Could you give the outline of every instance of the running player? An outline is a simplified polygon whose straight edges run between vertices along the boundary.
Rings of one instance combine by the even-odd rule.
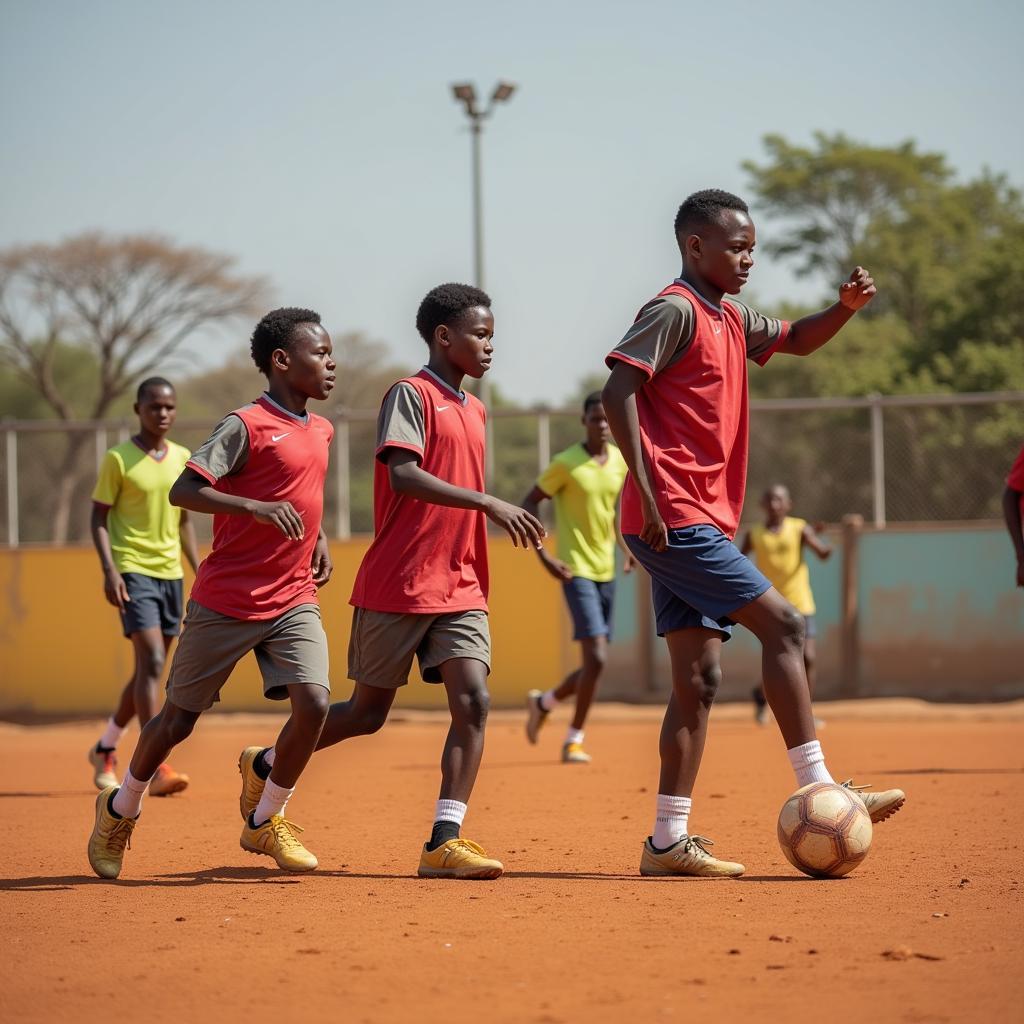
[[[574,625],[574,639],[580,643],[582,664],[553,689],[528,691],[526,733],[529,741],[536,744],[539,730],[551,710],[560,702],[575,694],[574,714],[562,748],[563,763],[590,763],[591,757],[583,748],[584,726],[607,656],[611,634],[615,584],[616,508],[626,473],[626,464],[617,447],[609,444],[610,433],[600,393],[594,392],[584,400],[582,421],[586,432],[585,438],[556,455],[521,505],[536,516],[540,502],[551,499],[556,509],[557,558],[541,546],[537,555],[549,574],[560,581]],[[624,572],[632,569],[632,556],[626,551]]]
[[[813,702],[816,684],[816,611],[804,549],[808,548],[824,561],[832,555],[832,549],[806,520],[790,516],[792,502],[787,486],[775,484],[763,493],[761,504],[765,514],[764,523],[755,525],[745,534],[740,549],[743,554],[753,554],[754,563],[776,589],[804,618],[804,664],[810,696]],[[767,719],[767,702],[762,684],[758,683],[753,692],[756,722],[763,725]],[[820,728],[824,723],[816,717],[815,725]]]
[[[284,818],[285,808],[320,733],[329,705],[328,653],[316,591],[329,580],[332,567],[322,527],[323,486],[333,428],[329,421],[306,410],[309,399],[326,400],[336,380],[331,340],[315,311],[286,307],[267,314],[252,333],[251,352],[257,367],[268,379],[268,390],[254,402],[228,414],[191,458],[170,493],[172,504],[215,515],[212,553],[203,561],[189,600],[182,638],[170,667],[165,706],[143,729],[123,783],[103,790],[97,798],[95,825],[87,848],[91,866],[100,877],[118,878],[129,838],[138,821],[146,788],[169,752],[190,735],[200,715],[218,700],[220,691],[238,661],[251,651],[256,654],[267,699],[291,701],[291,717],[277,740],[277,761],[259,800],[246,817],[239,844],[247,851],[272,856],[281,868],[294,871],[315,870],[318,861],[296,838],[297,827]]]
[[[529,512],[484,493],[485,408],[460,388],[466,375],[479,380],[490,367],[494,324],[489,296],[475,287],[448,283],[430,291],[419,306],[415,325],[429,348],[428,362],[417,374],[396,383],[385,395],[378,419],[374,491],[375,537],[358,570],[351,599],[354,608],[349,653],[349,676],[356,682],[350,700],[332,705],[316,749],[382,728],[399,687],[405,685],[415,656],[424,682],[444,684],[452,720],[441,759],[442,780],[430,838],[421,851],[418,874],[428,878],[497,878],[504,866],[459,834],[482,756],[489,697],[486,682],[491,660],[487,608],[488,580],[486,518],[505,529],[518,547],[540,547],[545,530]],[[252,746],[241,753],[241,813],[261,798],[265,776],[279,763],[279,749]]]
[[[115,749],[126,727],[137,716],[141,728],[156,714],[160,701],[160,681],[169,649],[179,632],[183,605],[182,553],[195,573],[199,563],[195,534],[187,512],[168,503],[169,492],[192,453],[167,438],[177,415],[176,393],[172,383],[161,377],[151,377],[139,384],[133,408],[140,421],[137,434],[106,451],[92,496],[91,533],[103,573],[105,599],[119,611],[124,636],[132,642],[134,661],[133,676],[124,687],[116,709],[88,757],[97,789],[117,786]],[[189,778],[162,763],[150,784],[150,794],[163,797],[186,789]]]
[[[700,764],[710,710],[721,675],[719,651],[737,621],[756,634],[763,647],[762,675],[768,700],[783,735],[798,785],[832,781],[816,737],[803,660],[804,620],[732,542],[743,502],[748,451],[747,358],[763,364],[776,352],[807,356],[831,339],[876,293],[868,272],[858,266],[840,288],[836,304],[792,324],[769,318],[724,296],[741,291],[752,267],[756,232],[744,201],[724,191],[708,190],[690,195],[676,214],[675,231],[683,262],[681,275],[641,309],[632,327],[607,358],[611,373],[602,395],[610,426],[630,470],[622,500],[622,530],[628,547],[650,574],[658,633],[667,637],[673,686],[661,733],[661,770],[654,833],[645,841],[639,870],[646,875],[736,876],[745,870],[741,864],[717,859],[709,851],[709,841],[688,831],[691,796]],[[899,789],[863,797],[874,822],[894,813],[906,799]]]
[[[1022,447],[1007,478],[1003,498],[1004,517],[1016,557],[1016,572],[1015,579],[1017,587],[1024,587],[1024,528],[1022,524],[1024,520],[1024,447]]]

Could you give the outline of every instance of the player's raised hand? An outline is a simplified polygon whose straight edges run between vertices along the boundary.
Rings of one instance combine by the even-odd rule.
[[[255,502],[252,514],[254,519],[261,524],[274,526],[290,539],[295,540],[301,540],[304,536],[304,524],[298,513],[289,501],[276,501],[274,502]]]
[[[849,280],[841,285],[839,292],[840,303],[847,308],[856,311],[867,305],[875,295],[877,290],[873,280],[866,269],[859,266],[851,274]]]
[[[507,531],[513,541],[514,546],[541,548],[543,539],[546,535],[546,531],[541,522],[534,516],[520,507],[496,498],[490,498],[485,513],[492,521]]]

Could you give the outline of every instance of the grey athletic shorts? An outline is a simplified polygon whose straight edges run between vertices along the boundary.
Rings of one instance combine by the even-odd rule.
[[[205,711],[219,700],[219,693],[238,661],[251,651],[255,654],[263,679],[265,697],[272,700],[287,699],[287,686],[297,684],[319,685],[330,691],[328,649],[318,604],[305,604],[292,608],[273,620],[240,620],[223,615],[190,600],[187,605],[182,634],[170,667],[166,689],[168,701],[186,710],[197,712]]]
[[[355,607],[349,649],[349,677],[356,682],[387,689],[395,689],[407,683],[414,656],[418,658],[422,680],[429,683],[441,683],[440,665],[456,657],[482,661],[489,673],[491,655],[488,617],[486,611],[474,610],[440,614],[409,614],[381,612]]]

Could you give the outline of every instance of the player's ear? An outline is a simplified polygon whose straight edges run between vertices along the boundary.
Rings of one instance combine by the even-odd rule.
[[[446,348],[450,346],[451,340],[448,326],[444,324],[440,324],[435,328],[434,337],[435,342],[441,346]]]
[[[700,236],[696,234],[691,234],[685,239],[684,246],[684,253],[694,259],[700,260],[702,253],[702,240]]]
[[[277,348],[272,352],[270,360],[272,367],[276,367],[278,370],[285,371],[288,369],[289,361],[289,354],[287,350],[283,348]]]
[[[140,410],[138,401],[133,404],[133,412],[137,415],[138,415]]]

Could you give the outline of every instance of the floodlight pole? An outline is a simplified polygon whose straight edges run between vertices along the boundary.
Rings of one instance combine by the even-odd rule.
[[[495,87],[485,109],[477,107],[475,87],[468,83],[456,84],[452,86],[453,95],[458,102],[462,103],[470,122],[472,169],[473,240],[474,284],[480,289],[485,289],[483,226],[482,161],[482,139],[483,123],[492,113],[497,103],[508,101],[516,87],[510,83],[500,81]],[[486,486],[490,488],[494,478],[493,427],[490,416],[492,401],[492,395],[489,378],[485,375],[480,381],[479,396],[488,412],[486,432],[485,476]]]

